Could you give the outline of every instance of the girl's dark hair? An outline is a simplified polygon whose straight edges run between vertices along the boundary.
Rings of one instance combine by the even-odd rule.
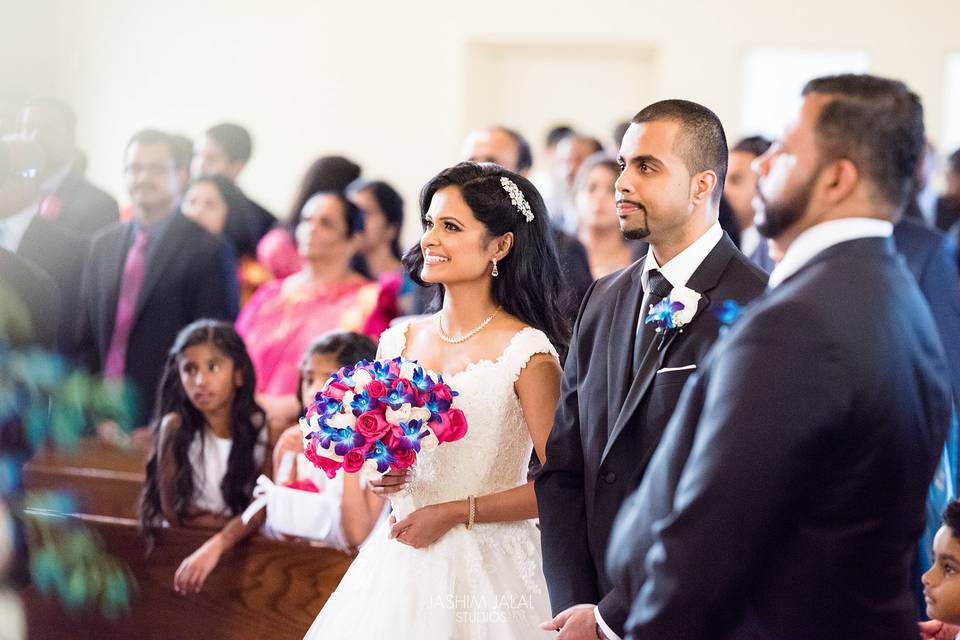
[[[149,536],[149,527],[155,525],[161,513],[157,459],[160,446],[160,422],[165,415],[172,413],[179,415],[180,425],[173,434],[172,463],[176,466],[174,507],[178,518],[187,515],[194,493],[193,470],[188,458],[188,450],[195,437],[201,437],[205,426],[204,417],[189,400],[180,380],[179,363],[184,351],[189,347],[202,344],[211,344],[234,362],[235,370],[240,372],[242,383],[236,390],[231,411],[231,426],[232,444],[225,473],[220,486],[224,501],[233,515],[241,514],[250,501],[259,469],[254,456],[255,447],[265,426],[264,412],[254,400],[255,372],[243,341],[231,324],[205,319],[192,323],[180,331],[167,356],[157,394],[156,407],[152,425],[155,435],[155,450],[147,463],[145,484],[141,502],[141,525]]]
[[[311,357],[315,355],[329,355],[335,358],[339,367],[351,366],[364,359],[372,361],[376,358],[377,344],[368,336],[356,332],[335,331],[324,334],[316,338],[307,346],[301,359],[299,368],[301,372],[297,387],[297,399],[301,406],[305,404],[301,394],[301,390],[303,381],[302,372]]]
[[[357,193],[363,191],[369,191],[382,211],[389,226],[397,230],[391,244],[391,252],[397,260],[403,259],[399,240],[404,220],[404,205],[402,197],[394,188],[384,181],[374,181],[368,182],[358,181],[350,186],[348,193]]]
[[[492,163],[463,162],[440,172],[425,185],[420,196],[421,219],[423,223],[435,193],[447,187],[457,187],[467,205],[493,238],[511,231],[515,235],[512,249],[498,264],[499,277],[492,279],[492,295],[495,303],[530,326],[543,331],[561,354],[565,354],[570,334],[570,323],[564,312],[564,297],[570,294],[562,289],[561,270],[546,208],[541,195],[528,179]],[[421,286],[430,286],[420,278],[424,260],[419,242],[406,253],[403,260],[412,280]],[[535,217],[528,223],[500,182],[505,176],[520,189]],[[443,291],[442,286],[438,293],[442,303]]]
[[[947,505],[942,515],[942,520],[943,524],[952,530],[952,535],[957,538],[960,538],[960,501],[952,500]]]
[[[361,171],[360,166],[345,157],[339,156],[324,156],[315,160],[306,171],[302,179],[287,219],[287,227],[292,231],[299,221],[303,207],[312,196],[320,192],[333,192],[344,193],[350,183],[359,178]]]
[[[215,187],[223,199],[227,208],[227,212],[223,234],[234,246],[238,255],[255,255],[258,240],[257,230],[251,225],[255,215],[247,198],[235,184],[224,176],[215,175],[200,177],[192,180],[187,190],[198,183],[208,183]]]

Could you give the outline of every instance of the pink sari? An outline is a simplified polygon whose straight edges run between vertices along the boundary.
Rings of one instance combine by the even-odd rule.
[[[299,377],[299,362],[308,344],[319,335],[334,330],[361,332],[376,340],[397,314],[396,300],[401,280],[394,274],[380,278],[380,282],[371,282],[358,276],[326,289],[312,291],[300,289],[284,292],[283,287],[284,280],[270,282],[261,286],[241,311],[236,322],[236,329],[244,339],[257,375],[256,392],[274,395],[296,394]]]

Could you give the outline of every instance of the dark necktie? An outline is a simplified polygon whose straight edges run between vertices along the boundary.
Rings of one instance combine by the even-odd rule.
[[[634,342],[633,363],[634,374],[638,370],[645,354],[656,335],[654,324],[645,323],[646,318],[649,313],[651,305],[655,305],[668,296],[672,290],[671,283],[657,270],[652,270],[648,273],[647,286],[647,293],[644,297],[639,319],[639,326],[636,338]]]

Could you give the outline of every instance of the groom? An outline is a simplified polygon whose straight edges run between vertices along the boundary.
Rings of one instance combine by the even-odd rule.
[[[606,575],[604,559],[612,522],[623,500],[638,485],[683,389],[722,328],[720,308],[735,309],[763,293],[767,277],[740,253],[718,224],[718,210],[727,163],[727,148],[723,127],[715,114],[701,105],[682,100],[667,100],[647,106],[634,117],[620,148],[621,174],[616,183],[618,215],[624,237],[647,240],[651,249],[645,258],[624,270],[596,281],[584,299],[566,360],[560,402],[546,450],[547,461],[535,482],[542,529],[544,568],[555,617],[543,628],[561,631],[561,639],[620,637],[630,604]],[[673,313],[655,313],[674,303]]]

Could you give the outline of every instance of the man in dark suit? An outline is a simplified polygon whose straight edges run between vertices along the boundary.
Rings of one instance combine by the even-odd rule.
[[[39,268],[53,280],[56,286],[57,314],[41,321],[49,323],[57,333],[55,341],[60,352],[66,355],[76,355],[76,346],[73,322],[61,321],[60,313],[73,315],[77,305],[80,280],[87,248],[87,240],[39,215],[37,198],[41,191],[40,179],[44,168],[44,154],[37,143],[21,138],[9,138],[0,142],[0,153],[7,168],[0,180],[0,247],[14,254],[19,258]],[[9,274],[0,271],[1,278],[6,280]]]
[[[252,140],[248,131],[239,125],[230,123],[221,123],[207,129],[195,144],[191,172],[194,178],[203,176],[220,175],[235,183],[249,161],[252,153]],[[277,222],[276,218],[262,206],[248,197],[244,196],[250,206],[236,211],[230,211],[224,231],[225,235],[232,239],[239,255],[256,255],[256,244]],[[249,242],[252,234],[253,242]]]
[[[672,99],[649,106],[636,115],[623,138],[619,160],[622,172],[616,183],[620,227],[627,238],[648,240],[650,249],[645,258],[622,271],[597,280],[587,294],[577,322],[565,366],[561,399],[546,451],[547,461],[536,480],[545,572],[555,617],[546,627],[561,631],[561,638],[619,637],[630,605],[602,565],[613,520],[624,498],[637,486],[671,416],[686,379],[694,372],[722,329],[716,312],[729,300],[744,306],[764,291],[767,276],[748,261],[718,225],[718,209],[727,161],[727,147],[722,125],[714,113],[698,104]],[[648,320],[653,305],[684,304],[674,317],[683,326],[659,327]]]
[[[78,234],[88,236],[119,220],[118,204],[114,198],[85,179],[85,160],[77,149],[75,140],[76,118],[71,108],[60,100],[47,98],[33,101],[27,104],[21,115],[21,130],[27,137],[32,138],[42,147],[45,157],[40,215],[66,230],[72,235]]]
[[[787,251],[769,280],[772,289],[719,341],[684,394],[639,489],[624,504],[611,537],[607,569],[633,602],[626,629],[629,638],[808,639],[917,637],[908,579],[928,488],[950,422],[952,402],[947,364],[930,309],[892,243],[893,224],[910,196],[913,170],[924,146],[920,99],[899,82],[868,76],[844,75],[813,80],[806,86],[801,111],[783,139],[758,161],[764,210],[758,215],[759,230]]]
[[[215,237],[176,211],[179,196],[175,162],[169,137],[163,132],[147,130],[135,135],[127,147],[125,175],[134,209],[134,220],[107,228],[93,239],[84,275],[81,320],[86,322],[82,329],[91,367],[111,377],[126,376],[135,383],[141,399],[140,424],[144,424],[151,414],[153,400],[165,357],[177,334],[185,325],[199,318],[235,319],[238,309],[237,284],[232,253],[223,240]]]

